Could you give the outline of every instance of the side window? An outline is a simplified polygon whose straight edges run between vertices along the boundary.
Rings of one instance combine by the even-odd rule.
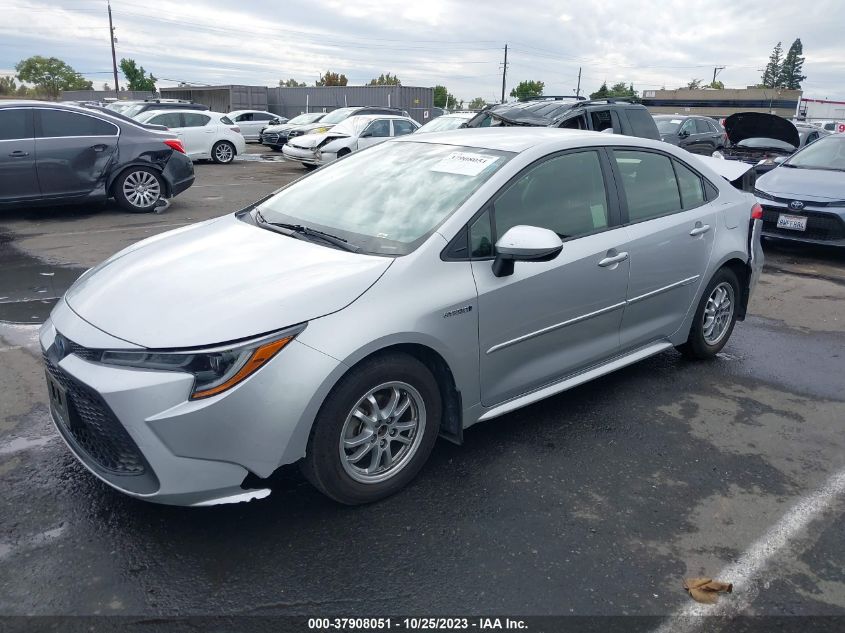
[[[599,157],[596,151],[584,151],[559,156],[545,161],[533,167],[509,187],[499,196],[494,205],[496,232],[499,237],[512,227],[520,224],[536,226],[549,229],[557,233],[562,239],[590,233],[608,227],[608,202]]]
[[[818,139],[819,137],[819,133],[817,132],[811,132],[807,137],[805,144],[809,144]]]
[[[181,116],[178,112],[169,112],[155,116],[148,122],[152,124],[161,125],[171,128],[176,128],[183,127]]]
[[[252,121],[253,119],[253,114],[251,113],[245,113],[240,115],[234,120],[237,122],[241,122]]]
[[[686,132],[690,134],[695,134],[696,130],[695,119],[687,119],[680,128],[679,132]]]
[[[94,117],[63,110],[38,109],[40,120],[40,132],[39,136],[43,138],[81,136],[114,136],[118,134],[118,127],[110,123]]]
[[[220,118],[220,122],[226,125],[234,125],[233,121],[228,117],[226,116],[221,116]]]
[[[613,127],[610,110],[597,110],[590,113],[593,130],[599,132]]]
[[[390,125],[389,120],[382,119],[373,121],[368,127],[366,131],[373,137],[390,137]]]
[[[274,119],[275,115],[267,113],[258,113],[253,115],[253,120],[262,121],[268,121]]]
[[[493,256],[493,250],[492,231],[489,212],[484,212],[470,227],[469,232],[471,257],[478,258]]]
[[[676,212],[682,208],[677,181],[670,159],[664,155],[649,152],[632,150],[613,150],[613,154],[620,173],[627,202],[629,222],[637,222]]]
[[[32,113],[32,109],[26,108],[0,109],[0,141],[5,140],[31,139],[34,135]]]
[[[680,190],[682,203],[684,209],[691,209],[699,206],[705,203],[705,196],[701,178],[694,172],[678,161],[674,161],[678,184]]]
[[[586,123],[584,116],[579,114],[579,115],[568,118],[559,123],[558,127],[566,129],[580,129],[584,130],[588,129]]]
[[[708,123],[708,122],[702,119],[696,119],[695,121],[696,125],[696,129],[698,133],[712,133],[713,131],[712,127]]]
[[[412,124],[407,121],[399,120],[393,120],[394,136],[398,136],[405,135],[413,133],[415,129]]]
[[[205,126],[210,120],[210,116],[206,115],[199,114],[193,113],[183,113],[182,115],[184,122],[184,127],[198,127]]]

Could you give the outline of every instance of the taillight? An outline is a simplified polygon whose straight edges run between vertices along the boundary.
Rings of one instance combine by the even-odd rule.
[[[751,219],[758,220],[763,220],[763,210],[762,206],[757,202],[752,208],[751,213]]]
[[[164,144],[170,147],[174,150],[184,154],[186,153],[182,141],[178,139],[168,139],[164,140]]]
[[[241,130],[240,129],[238,126],[237,126],[230,127],[231,130],[237,133],[240,133]]]

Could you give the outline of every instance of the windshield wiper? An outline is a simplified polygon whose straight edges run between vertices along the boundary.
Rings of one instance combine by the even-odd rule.
[[[345,239],[335,235],[299,224],[276,222],[269,222],[263,215],[259,209],[255,209],[255,219],[262,225],[270,227],[276,227],[287,231],[282,234],[301,236],[316,238],[342,249],[351,252],[359,252],[360,248],[351,244]]]

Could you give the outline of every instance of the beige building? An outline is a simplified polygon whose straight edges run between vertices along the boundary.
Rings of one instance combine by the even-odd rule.
[[[642,102],[652,114],[699,114],[716,118],[722,118],[737,112],[759,112],[776,114],[791,119],[795,114],[803,91],[772,88],[758,88],[750,87],[745,89],[710,89],[644,90],[642,94]]]

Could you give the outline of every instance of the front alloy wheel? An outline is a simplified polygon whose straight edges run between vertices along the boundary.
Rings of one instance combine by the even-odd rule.
[[[152,169],[145,167],[136,167],[128,170],[118,178],[113,187],[114,197],[121,207],[130,212],[137,213],[153,211],[163,195],[164,189],[161,177]]]

